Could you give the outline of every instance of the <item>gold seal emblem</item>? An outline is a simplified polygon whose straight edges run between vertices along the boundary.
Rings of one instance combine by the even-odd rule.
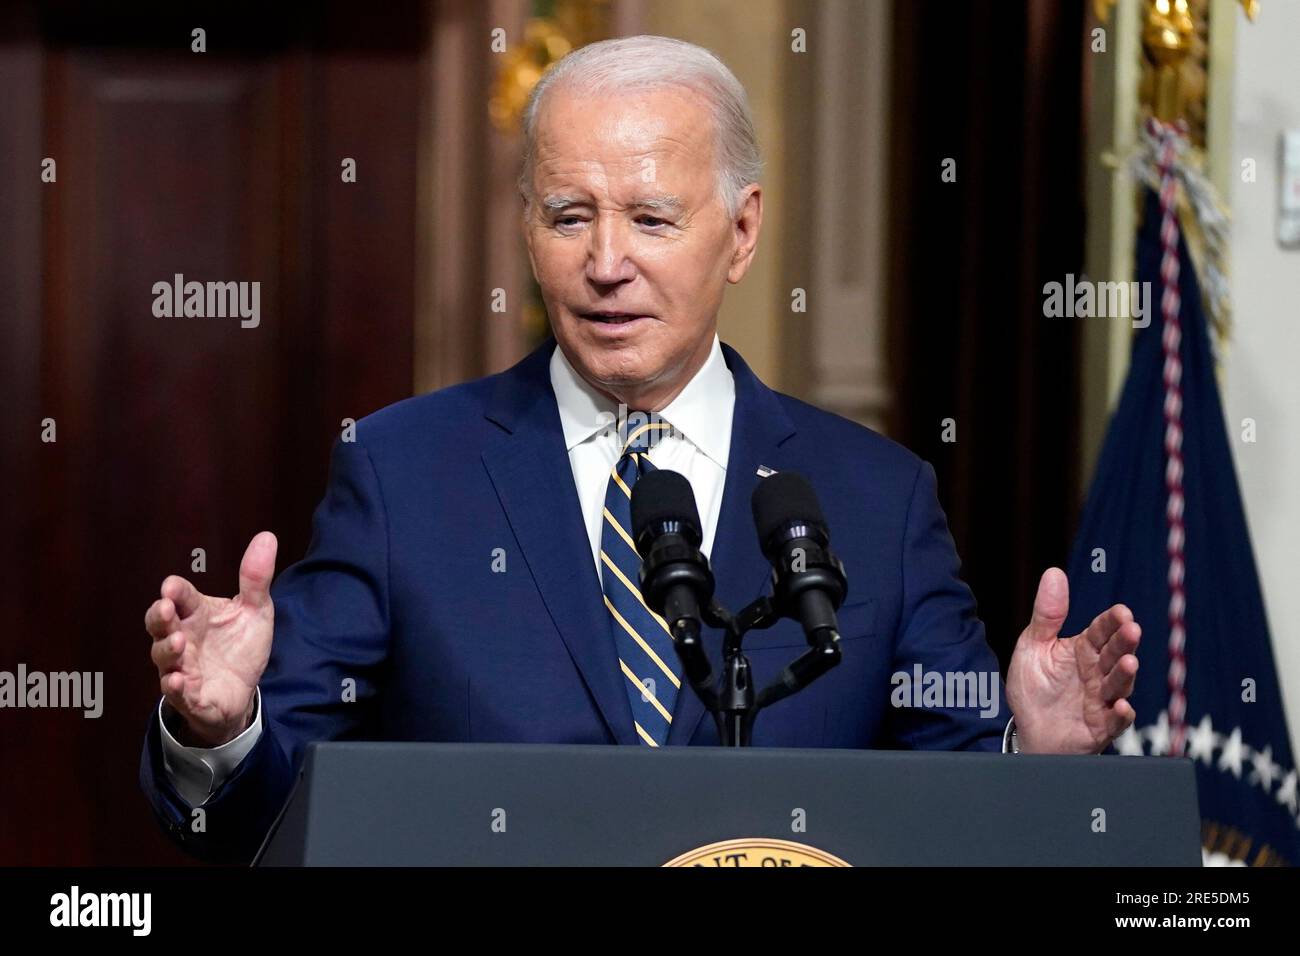
[[[663,867],[799,867],[803,866],[826,867],[850,867],[849,863],[831,854],[804,844],[772,838],[743,838],[709,844],[681,855],[665,863]]]

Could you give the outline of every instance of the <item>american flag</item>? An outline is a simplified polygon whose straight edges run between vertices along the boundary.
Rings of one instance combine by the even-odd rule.
[[[1137,686],[1130,700],[1137,712],[1136,724],[1114,744],[1119,754],[1180,756],[1195,763],[1202,820],[1203,859],[1207,864],[1300,865],[1300,801],[1296,766],[1288,733],[1267,622],[1216,378],[1213,355],[1197,277],[1181,232],[1174,200],[1173,149],[1161,152],[1162,190],[1146,190],[1144,215],[1137,242],[1137,280],[1151,283],[1150,302],[1159,303],[1158,319],[1135,334],[1127,380],[1103,446],[1070,561],[1071,615],[1062,633],[1077,633],[1099,612],[1115,602],[1127,603],[1144,629]],[[1178,134],[1172,128],[1160,127],[1162,138]]]

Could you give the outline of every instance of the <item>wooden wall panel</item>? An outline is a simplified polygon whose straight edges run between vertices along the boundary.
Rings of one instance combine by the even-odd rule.
[[[257,15],[231,7],[207,19],[209,54],[188,52],[189,14],[164,8],[126,8],[109,20],[72,3],[0,19],[0,79],[8,80],[0,120],[0,238],[6,248],[0,358],[5,412],[1,572],[9,620],[0,643],[0,669],[101,671],[104,675],[104,714],[95,721],[69,711],[0,710],[0,820],[0,863],[171,863],[187,859],[157,832],[137,781],[142,732],[159,693],[141,617],[165,575],[184,572],[205,592],[231,594],[243,548],[257,530],[271,528],[281,537],[281,569],[306,550],[311,512],[323,489],[329,448],[343,417],[357,418],[412,393],[418,102],[422,4],[398,2],[358,32],[341,5],[324,5],[312,16]],[[156,317],[153,286],[179,273],[187,280],[260,283],[260,325],[242,329],[239,318]],[[57,159],[58,183],[39,183],[39,157]],[[39,420],[56,418],[58,442],[39,442]],[[358,160],[357,183],[341,182],[342,158]],[[207,573],[189,572],[194,548],[206,549]]]

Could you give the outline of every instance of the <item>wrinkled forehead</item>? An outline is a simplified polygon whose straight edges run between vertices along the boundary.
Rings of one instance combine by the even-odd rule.
[[[534,147],[534,173],[539,188],[564,185],[556,180],[587,180],[586,186],[605,189],[632,185],[651,186],[671,181],[683,189],[696,177],[703,183],[712,179],[714,155],[714,134],[711,113],[703,96],[685,88],[669,87],[650,90],[590,93],[562,88],[549,91],[539,108]]]

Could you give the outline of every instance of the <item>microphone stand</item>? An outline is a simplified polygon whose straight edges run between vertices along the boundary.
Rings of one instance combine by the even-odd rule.
[[[700,621],[684,617],[675,620],[672,627],[676,648],[686,678],[706,709],[713,715],[721,744],[728,747],[747,747],[752,745],[752,728],[758,713],[764,708],[801,690],[841,661],[838,632],[826,628],[806,633],[810,648],[785,667],[777,679],[759,693],[755,692],[750,665],[742,650],[743,636],[750,630],[768,628],[781,619],[771,598],[765,595],[756,599],[734,616],[714,597],[700,617],[708,626],[725,630],[722,673],[715,688],[714,674],[701,642]]]

